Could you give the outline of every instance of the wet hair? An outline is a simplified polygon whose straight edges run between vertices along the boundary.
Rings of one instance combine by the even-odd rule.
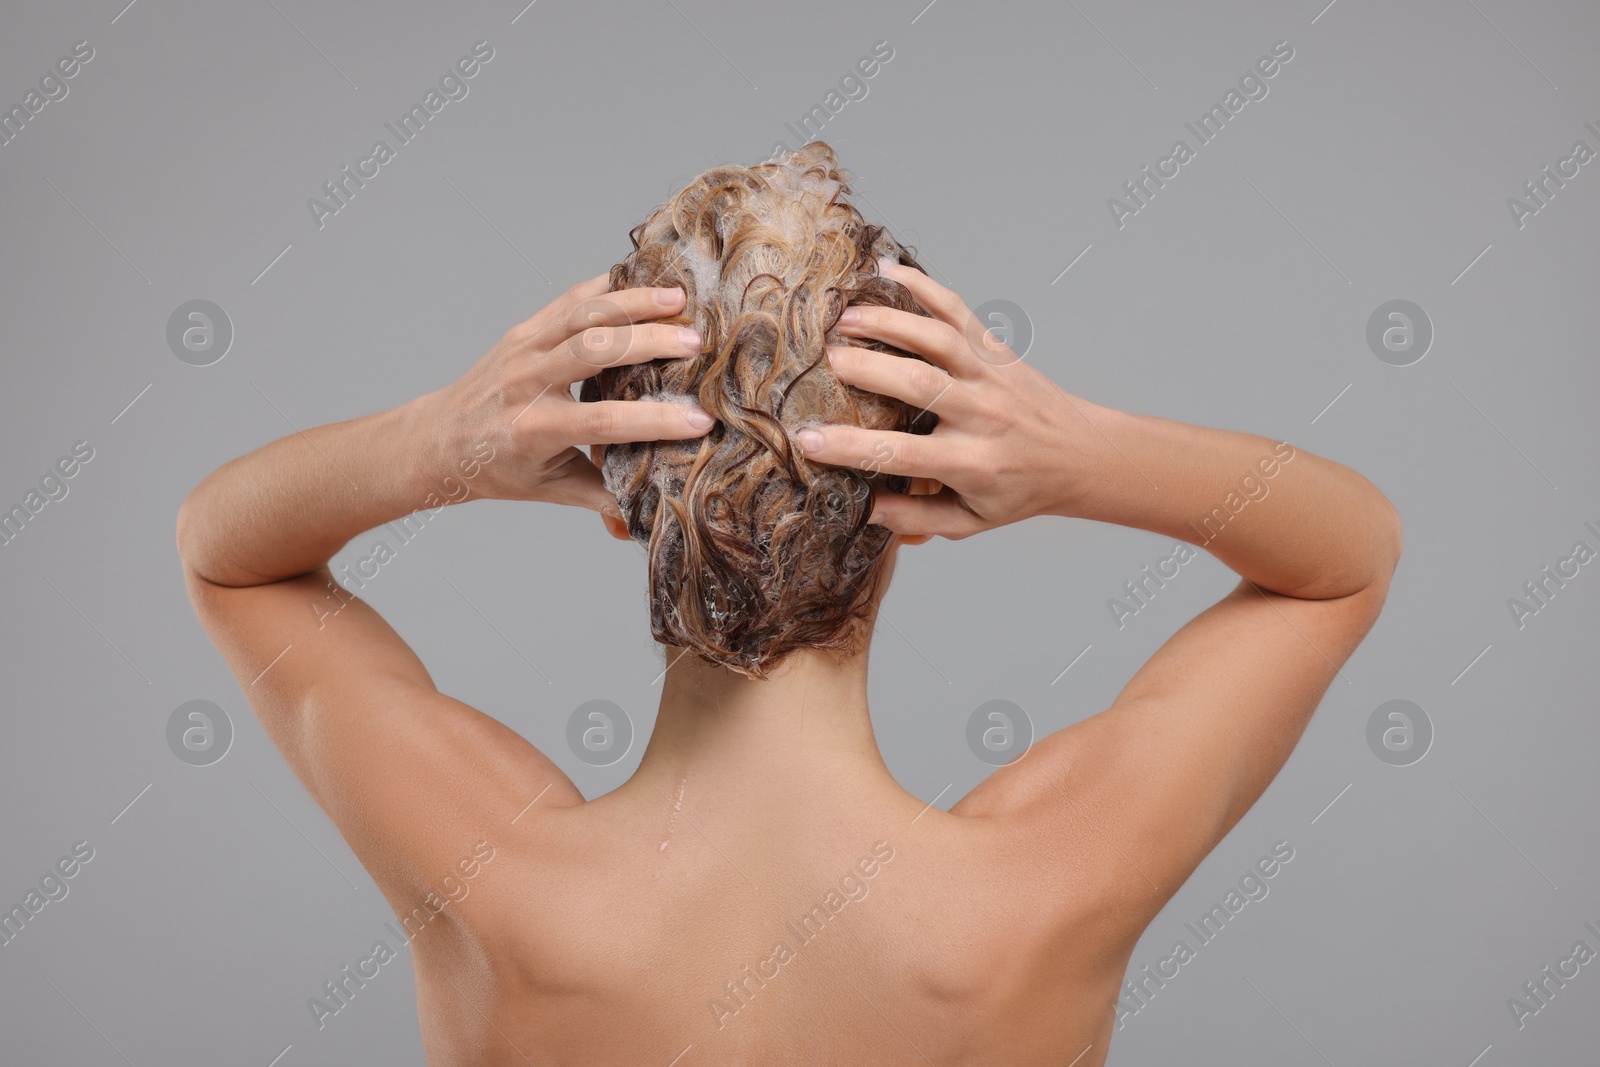
[[[794,435],[810,424],[839,423],[914,433],[931,432],[937,416],[840,382],[831,371],[823,345],[852,345],[919,359],[880,342],[841,337],[834,326],[846,305],[878,305],[926,315],[905,287],[879,274],[879,257],[916,267],[916,260],[880,225],[869,224],[849,199],[849,178],[826,143],[816,142],[760,165],[714,167],[693,180],[631,232],[634,251],[610,270],[611,289],[682,286],[688,299],[681,315],[661,321],[697,327],[704,343],[698,357],[608,368],[584,383],[579,399],[695,401],[718,421],[702,439],[607,446],[602,469],[631,537],[648,549],[650,619],[655,639],[747,676],[762,678],[783,658],[800,649],[859,652],[884,573],[890,530],[868,523],[876,491],[905,492],[909,479],[875,472],[869,455],[858,469],[812,463],[799,448]]]

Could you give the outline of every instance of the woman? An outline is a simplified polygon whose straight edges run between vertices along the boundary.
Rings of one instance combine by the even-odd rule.
[[[424,1041],[431,1064],[494,1064],[1103,1064],[1124,971],[1140,932],[1280,770],[1330,681],[1379,616],[1400,550],[1400,522],[1385,496],[1353,471],[1278,441],[1117,412],[1066,393],[985,333],[966,306],[852,207],[830,148],[818,143],[773,163],[708,171],[634,231],[635,250],[609,274],[581,284],[511,331],[458,382],[394,410],[289,436],[212,473],[182,506],[177,536],[194,605],[287,761],[341,831],[406,926],[428,927],[412,944]],[[878,755],[866,705],[867,642],[899,548],[939,536],[958,538],[1043,514],[1135,526],[1205,548],[1241,575],[1237,589],[1177,631],[1103,711],[1049,736],[943,813],[899,787]],[[572,504],[600,511],[610,532],[648,547],[652,627],[669,663],[656,726],[638,771],[622,788],[587,802],[552,761],[497,721],[440,693],[402,638],[331,575],[327,561],[357,533],[449,500],[482,497]],[[436,494],[446,477],[471,493]]]

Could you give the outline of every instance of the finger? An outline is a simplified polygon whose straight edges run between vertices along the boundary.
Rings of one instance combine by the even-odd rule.
[[[890,431],[870,430],[848,425],[831,425],[802,429],[796,437],[807,459],[838,466],[850,467],[870,473],[882,473],[931,478],[943,481],[949,464],[945,457],[943,444],[927,436]]]
[[[574,305],[584,300],[592,299],[603,295],[610,291],[610,273],[608,271],[594,277],[575,284],[568,289],[564,296],[567,301]]]
[[[964,408],[967,395],[961,391],[966,384],[926,362],[860,347],[830,346],[825,349],[834,375],[848,385],[901,400],[922,412],[930,411],[942,416]]]
[[[877,306],[853,306],[845,309],[837,321],[838,332],[846,336],[872,338],[917,355],[953,374],[970,375],[975,369],[976,360],[962,333],[951,325],[940,320],[892,308]]]
[[[879,260],[879,270],[883,276],[906,287],[919,304],[937,319],[965,333],[973,314],[959,295],[916,269],[887,260]]]
[[[1020,361],[1021,357],[1011,350],[993,328],[996,323],[982,319],[954,292],[913,268],[883,260],[879,265],[882,275],[905,286],[917,301],[937,319],[951,326],[961,333],[969,350],[985,364],[996,367],[1004,367]]]
[[[669,401],[598,401],[587,403],[561,404],[560,411],[551,415],[543,428],[565,443],[573,445],[625,443],[689,439],[704,435],[716,423],[712,417],[697,406]]]
[[[701,338],[694,329],[658,323],[634,325],[591,327],[569,338],[567,342],[549,353],[548,379],[567,385],[592,376],[608,367],[641,363],[656,359],[693,357],[701,352]]]
[[[983,520],[964,505],[958,495],[947,488],[938,494],[930,496],[909,496],[904,494],[884,492],[875,495],[871,523],[884,526],[904,536],[931,535],[959,539],[988,528]]]
[[[554,341],[563,341],[586,329],[598,326],[620,326],[657,319],[678,313],[684,308],[686,297],[682,288],[641,287],[607,292],[576,300],[558,324],[558,335]]]
[[[617,511],[616,498],[605,486],[602,474],[592,461],[576,449],[569,449],[566,461],[545,476],[540,498],[556,504],[577,506],[597,511]]]
[[[552,322],[564,322],[570,311],[584,301],[600,296],[609,291],[609,272],[574,284],[553,301],[509,330],[507,336],[520,341],[538,338],[541,334],[550,332]]]

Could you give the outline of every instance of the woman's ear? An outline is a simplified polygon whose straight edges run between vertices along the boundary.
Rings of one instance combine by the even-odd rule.
[[[602,511],[601,516],[606,529],[614,538],[625,541],[633,540],[628,532],[625,524],[621,518]]]

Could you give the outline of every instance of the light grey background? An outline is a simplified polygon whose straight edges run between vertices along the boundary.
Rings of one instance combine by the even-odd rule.
[[[408,961],[388,968],[319,1032],[305,1001],[383,932],[385,902],[269,743],[189,610],[172,541],[182,497],[219,463],[300,428],[385,408],[444,384],[572,281],[599,273],[627,251],[626,231],[687,178],[713,163],[760,161],[878,40],[895,55],[822,130],[858,178],[864,211],[889,225],[970,303],[1009,298],[1032,318],[1032,360],[1071,391],[1125,409],[1281,437],[1369,474],[1403,513],[1407,546],[1386,614],[1333,688],[1279,780],[1152,925],[1132,962],[1152,964],[1278,840],[1295,859],[1115,1037],[1112,1064],[1592,1064],[1600,1036],[1600,964],[1589,965],[1519,1030],[1506,1002],[1600,921],[1595,828],[1600,564],[1589,564],[1520,630],[1506,602],[1600,523],[1595,298],[1600,162],[1590,164],[1519,230],[1505,202],[1581,139],[1600,150],[1600,8],[1573,0],[1491,0],[976,4],[968,0],[762,5],[682,1],[320,5],[298,0],[11,3],[0,15],[0,104],[13,104],[80,38],[96,56],[0,155],[4,346],[0,409],[0,503],[9,508],[78,439],[96,456],[0,555],[5,709],[0,761],[0,904],[8,908],[79,839],[96,856],[0,955],[0,1059],[9,1064],[421,1063]],[[1043,520],[904,552],[873,651],[873,716],[890,768],[917,794],[946,808],[989,771],[964,743],[968,713],[992,698],[1016,701],[1044,734],[1098,711],[1164,638],[1231,584],[1215,560],[1197,560],[1119,631],[1105,602],[1171,546],[1153,534]],[[486,708],[551,754],[590,796],[616,786],[636,765],[658,696],[639,551],[605,536],[593,514],[482,502],[440,516],[364,592],[415,646],[445,691]],[[469,87],[320,231],[305,204],[480,39],[495,53]],[[1119,230],[1106,203],[1282,39],[1296,54],[1226,129]],[[634,718],[641,740],[612,768],[588,768],[565,747],[566,715],[589,699],[614,700]],[[167,716],[190,699],[215,700],[234,722],[233,750],[212,767],[185,766],[166,747]],[[1437,332],[1430,353],[1408,368],[1380,363],[1364,341],[1368,314],[1396,297],[1419,303]],[[209,368],[180,363],[164,341],[168,315],[196,297],[225,308],[236,334],[228,356]],[[1390,767],[1367,748],[1368,715],[1397,697],[1422,706],[1437,734],[1421,763]]]

